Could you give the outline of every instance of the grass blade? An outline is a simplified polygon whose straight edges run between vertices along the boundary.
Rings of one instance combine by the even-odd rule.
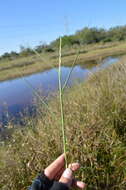
[[[66,88],[67,85],[70,78],[72,72],[74,68],[74,66],[77,60],[79,55],[79,51],[78,51],[72,65],[72,67],[67,77],[63,86],[62,91]]]
[[[59,52],[59,71],[58,75],[59,83],[59,89],[60,103],[61,118],[61,127],[62,131],[63,143],[63,149],[65,157],[65,161],[66,167],[67,169],[67,163],[66,148],[66,139],[65,130],[64,119],[63,104],[63,94],[61,80],[61,59],[62,53],[61,55],[62,51],[61,53],[62,38],[60,37]]]

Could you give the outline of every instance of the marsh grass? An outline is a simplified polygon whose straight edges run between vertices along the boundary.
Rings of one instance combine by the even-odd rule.
[[[72,88],[64,92],[63,104],[65,121],[65,131],[67,138],[67,142],[69,146],[69,151],[67,159],[68,162],[75,161],[79,161],[83,167],[76,173],[76,176],[86,182],[88,190],[126,190],[126,143],[125,139],[126,135],[126,58],[121,62],[120,62],[94,74],[91,74],[87,80],[83,84],[79,84]],[[50,101],[49,106],[55,114],[55,119],[50,115],[50,111],[46,110],[44,117],[38,116],[35,122],[28,120],[27,128],[15,130],[11,141],[5,142],[0,149],[0,188],[3,190],[25,190],[30,184],[40,170],[44,168],[62,153],[62,149],[63,145],[61,140],[62,138],[61,127],[61,113],[59,95],[54,99]],[[42,105],[40,103],[40,111]]]

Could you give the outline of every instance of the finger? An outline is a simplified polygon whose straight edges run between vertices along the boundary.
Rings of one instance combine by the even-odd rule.
[[[62,168],[61,169],[56,175],[54,178],[57,182],[61,177],[61,176],[63,173],[65,169],[64,167]]]
[[[87,186],[86,185],[84,182],[80,181],[78,181],[74,179],[73,182],[73,184],[72,185],[81,189],[83,189]]]
[[[78,163],[71,163],[73,164],[69,164],[68,168],[69,168],[73,171],[75,171],[79,169],[80,168],[80,164]]]
[[[78,163],[71,163],[73,164],[69,164],[68,168],[69,168],[73,171],[75,171],[80,168],[80,164]],[[62,168],[61,168],[59,172],[58,172],[54,178],[54,179],[59,180],[61,176],[65,169],[64,167]]]
[[[44,170],[44,174],[51,180],[54,179],[54,178],[61,169],[62,168],[63,168],[65,162],[65,158],[63,153],[61,156],[60,156],[52,163]]]
[[[59,181],[60,182],[65,183],[65,184],[69,186],[67,187],[70,187],[72,183],[73,177],[73,173],[71,169],[69,168],[67,168],[63,173]]]

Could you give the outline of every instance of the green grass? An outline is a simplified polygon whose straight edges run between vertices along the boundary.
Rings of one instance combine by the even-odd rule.
[[[27,57],[18,58],[14,60],[8,61],[0,61],[0,81],[2,81],[19,77],[22,75],[24,76],[50,69],[59,66],[57,65],[58,61],[58,51],[57,51],[53,53],[44,53],[39,55],[41,56],[36,55]],[[84,64],[84,63],[93,61],[94,62],[98,62],[102,60],[104,58],[108,56],[112,56],[116,55],[125,54],[126,52],[126,44],[124,41],[123,43],[115,42],[116,43],[96,44],[95,44],[84,46],[79,47],[80,48],[80,52],[78,60],[75,64]],[[62,50],[62,59],[63,65],[68,66],[72,65],[74,59],[75,59],[78,47],[75,48],[67,48]]]
[[[63,144],[63,152],[65,156],[65,161],[66,169],[68,165],[67,161],[67,157],[66,153],[67,149],[66,144],[66,139],[65,126],[64,113],[63,98],[63,88],[61,83],[62,79],[61,67],[62,65],[61,66],[62,62],[62,39],[60,36],[59,51],[59,69],[58,73],[59,85],[59,95],[60,105],[61,121],[62,138]]]
[[[87,81],[74,87],[70,90],[66,90],[64,96],[64,107],[65,127],[67,139],[68,154],[67,158],[68,162],[79,161],[83,167],[75,175],[87,183],[87,190],[125,190],[126,188],[126,58],[123,58],[120,62],[106,69],[90,75]],[[28,120],[27,128],[16,129],[10,141],[6,141],[4,145],[1,146],[0,151],[0,190],[25,190],[30,184],[40,170],[44,168],[58,156],[62,153],[62,134],[60,126],[61,118],[59,95],[54,100],[50,101],[48,105],[55,115],[55,117],[52,116],[49,111],[45,111],[42,117],[38,116],[35,120]],[[43,106],[38,103],[38,110],[43,113]]]

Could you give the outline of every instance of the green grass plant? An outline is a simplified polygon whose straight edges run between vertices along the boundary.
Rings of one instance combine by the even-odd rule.
[[[62,39],[60,36],[59,51],[59,70],[58,74],[59,82],[59,91],[60,105],[61,121],[62,136],[63,142],[63,150],[65,157],[65,164],[67,169],[67,157],[66,153],[67,149],[66,144],[67,146],[66,142],[67,144],[66,139],[65,128],[64,117],[63,102],[63,97],[62,82],[62,75],[61,71],[62,55]]]

